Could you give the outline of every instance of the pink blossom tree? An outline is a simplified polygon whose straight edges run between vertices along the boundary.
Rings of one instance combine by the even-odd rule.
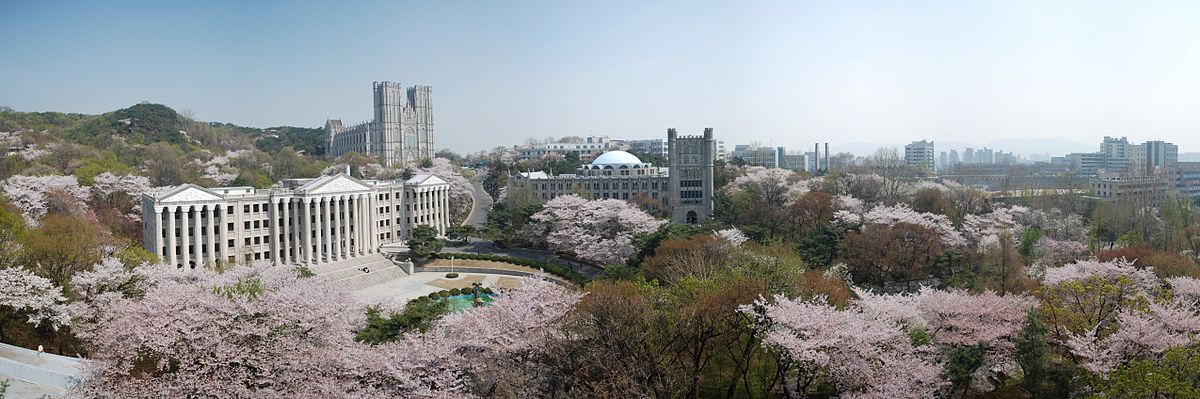
[[[152,193],[163,188],[152,186],[148,177],[134,175],[133,174],[118,176],[108,172],[105,172],[95,176],[91,190],[94,199],[97,203],[133,212],[129,215],[136,220],[140,220],[141,209],[140,198],[142,194]]]
[[[1120,365],[1133,360],[1151,358],[1160,355],[1170,348],[1184,346],[1195,343],[1200,329],[1200,312],[1194,301],[1176,300],[1164,303],[1150,303],[1146,311],[1133,309],[1122,311],[1117,318],[1118,329],[1107,336],[1099,336],[1097,327],[1092,329],[1082,336],[1076,335],[1067,340],[1066,344],[1074,354],[1084,359],[1083,366],[1091,372],[1101,375],[1105,375]]]
[[[978,294],[972,294],[959,290],[944,291],[923,287],[914,295],[899,294],[885,295],[871,293],[860,289],[855,290],[860,299],[852,304],[863,313],[877,319],[893,322],[905,327],[924,329],[933,336],[933,345],[944,351],[950,348],[974,345],[981,342],[988,344],[988,363],[995,365],[1007,363],[1015,346],[1015,339],[1022,326],[1028,311],[1036,306],[1036,302],[1030,297],[1022,295],[1000,295],[988,290]]]
[[[116,259],[106,259],[91,272],[81,274],[75,283],[80,295],[93,303],[86,312],[74,312],[92,352],[81,384],[70,392],[70,397],[108,397],[115,393],[128,398],[189,397],[345,398],[372,397],[466,397],[473,391],[503,386],[509,390],[532,389],[523,382],[535,374],[517,371],[545,347],[544,342],[555,332],[555,324],[581,298],[579,293],[540,279],[525,279],[522,287],[504,292],[489,306],[449,315],[427,332],[408,334],[396,342],[372,346],[352,340],[354,331],[363,325],[366,305],[320,278],[300,278],[291,270],[260,263],[217,273],[206,269],[184,270],[160,265],[126,269]]]
[[[531,217],[532,236],[544,236],[547,244],[553,249],[572,252],[581,259],[604,264],[621,263],[634,253],[633,236],[654,231],[665,222],[656,219],[633,204],[615,199],[587,200],[575,195],[564,195],[547,201],[541,210]]]
[[[779,168],[769,168],[757,166],[744,167],[744,173],[736,177],[726,187],[726,192],[732,194],[745,190],[753,186],[770,187],[775,191],[786,193],[789,198],[795,198],[810,190],[808,181],[800,179],[793,171]]]
[[[63,194],[63,197],[76,202],[80,208],[86,209],[85,201],[89,196],[89,187],[80,186],[75,176],[34,176],[16,175],[0,182],[0,190],[6,198],[20,209],[28,224],[36,226],[48,210],[48,194],[57,192]]]
[[[23,268],[17,267],[0,269],[0,307],[4,308],[6,318],[15,315],[26,315],[28,323],[36,325],[49,322],[54,329],[70,323],[62,289],[54,284],[48,279],[38,276]],[[0,340],[4,332],[0,329]]]
[[[763,333],[762,341],[764,346],[777,352],[783,359],[786,392],[793,397],[802,397],[809,384],[821,378],[827,378],[836,383],[842,398],[932,398],[945,383],[940,377],[941,369],[935,362],[923,355],[921,349],[913,346],[911,338],[899,324],[877,318],[856,308],[839,310],[826,303],[823,298],[808,301],[777,296],[773,301],[759,300],[752,306],[746,306],[741,310],[755,318]]]
[[[894,206],[879,205],[860,215],[847,210],[839,210],[834,215],[835,222],[843,222],[867,224],[877,224],[889,226],[894,226],[899,223],[906,223],[925,227],[937,232],[942,244],[949,247],[960,248],[966,246],[968,241],[955,227],[948,217],[938,214],[914,211],[905,204],[898,204]]]

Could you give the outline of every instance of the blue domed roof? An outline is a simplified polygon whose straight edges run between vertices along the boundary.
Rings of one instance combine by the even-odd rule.
[[[609,151],[597,157],[592,161],[591,165],[598,165],[602,166],[607,165],[623,165],[640,164],[642,163],[639,158],[634,155],[624,151]]]

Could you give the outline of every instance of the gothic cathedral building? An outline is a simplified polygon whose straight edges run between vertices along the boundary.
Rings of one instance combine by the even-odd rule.
[[[374,120],[347,127],[338,119],[328,119],[325,128],[328,139],[327,153],[331,160],[350,152],[357,152],[375,157],[377,162],[386,165],[408,165],[434,157],[434,125],[430,86],[414,86],[404,89],[399,83],[385,82],[373,83],[374,101]]]

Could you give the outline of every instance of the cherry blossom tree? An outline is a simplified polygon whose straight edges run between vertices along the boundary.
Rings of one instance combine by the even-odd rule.
[[[745,190],[753,186],[760,188],[769,187],[778,192],[786,193],[789,198],[795,198],[810,190],[808,180],[800,180],[793,171],[779,168],[769,168],[757,166],[745,167],[744,173],[738,176],[726,186],[726,193],[733,194]]]
[[[1150,358],[1160,355],[1170,348],[1185,346],[1196,342],[1197,335],[1200,331],[1200,314],[1194,301],[1175,300],[1165,303],[1150,303],[1146,312],[1134,309],[1122,311],[1117,318],[1118,329],[1107,336],[1100,337],[1098,332],[1099,328],[1093,328],[1083,335],[1072,336],[1066,343],[1074,354],[1085,359],[1082,365],[1091,372],[1104,376],[1118,366],[1133,360]]]
[[[754,317],[763,332],[762,345],[777,352],[784,360],[785,389],[792,397],[803,397],[808,385],[824,376],[836,383],[842,398],[932,398],[945,383],[940,377],[941,367],[921,354],[921,349],[913,346],[912,339],[899,324],[877,318],[856,308],[839,310],[824,302],[824,298],[808,301],[777,296],[772,301],[760,300],[751,306],[742,307],[742,311]]]
[[[489,306],[451,314],[425,333],[412,333],[395,342],[373,346],[353,340],[354,331],[364,325],[366,305],[322,279],[298,277],[293,270],[258,263],[217,273],[208,269],[182,270],[162,265],[126,269],[111,257],[98,264],[92,272],[81,273],[74,284],[82,297],[91,302],[86,310],[74,312],[82,336],[93,349],[81,384],[70,392],[71,397],[109,397],[115,392],[134,399],[173,396],[300,398],[414,397],[466,397],[471,391],[531,389],[524,382],[536,376],[532,369],[521,371],[526,359],[542,351],[557,322],[581,297],[577,292],[538,278],[524,278],[522,287],[504,292]]]
[[[148,177],[133,175],[116,176],[109,172],[105,172],[95,176],[91,191],[97,201],[108,206],[122,208],[133,212],[129,215],[136,220],[140,220],[141,206],[139,197],[143,194],[151,193],[164,188],[152,186]]]
[[[740,246],[740,245],[748,240],[744,233],[735,227],[731,227],[731,228],[715,231],[713,235],[727,242],[734,247]]]
[[[76,202],[78,207],[86,209],[85,201],[89,196],[89,188],[85,186],[80,186],[75,176],[34,176],[16,175],[0,182],[0,192],[22,211],[28,225],[36,226],[48,210],[48,195],[52,193],[62,193],[64,198]]]
[[[36,325],[48,322],[56,329],[60,326],[68,325],[70,321],[62,289],[54,284],[48,279],[36,275],[29,271],[19,267],[0,269],[0,304],[5,310],[27,315],[28,323]],[[3,331],[0,329],[0,339],[3,339]]]
[[[919,212],[913,210],[905,204],[899,204],[894,206],[878,205],[860,216],[848,210],[840,210],[833,215],[835,221],[863,224],[877,224],[889,226],[894,226],[900,223],[905,223],[924,227],[937,232],[942,244],[949,247],[960,248],[967,245],[967,240],[954,226],[950,219],[944,215]]]
[[[575,195],[565,195],[546,201],[542,210],[531,216],[532,236],[544,236],[547,244],[553,249],[572,252],[581,259],[604,264],[621,263],[634,253],[633,235],[652,232],[666,222],[654,218],[631,203],[615,199],[587,200]]]
[[[915,295],[899,294],[886,295],[876,294],[859,289],[855,291],[860,299],[853,304],[863,313],[877,319],[894,322],[908,328],[921,328],[933,335],[933,344],[942,348],[963,347],[983,342],[988,345],[989,362],[994,365],[1007,362],[1015,347],[1015,339],[1022,326],[1028,310],[1036,306],[1034,298],[1022,295],[1000,295],[988,289],[976,295],[960,290],[943,291],[923,286]]]

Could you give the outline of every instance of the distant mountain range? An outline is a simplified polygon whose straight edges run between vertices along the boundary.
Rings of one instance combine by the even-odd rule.
[[[961,152],[968,147],[976,149],[987,148],[998,151],[1011,152],[1028,157],[1032,155],[1053,156],[1060,156],[1074,152],[1093,152],[1099,150],[1099,137],[1095,144],[1086,144],[1063,137],[1024,139],[1013,138],[999,139],[980,144],[955,141],[935,141],[935,149],[939,152],[953,149]],[[831,153],[848,152],[865,156],[871,154],[880,148],[892,147],[902,151],[905,143],[849,143],[837,144],[831,143],[830,147]],[[1189,153],[1199,157],[1200,153]]]

